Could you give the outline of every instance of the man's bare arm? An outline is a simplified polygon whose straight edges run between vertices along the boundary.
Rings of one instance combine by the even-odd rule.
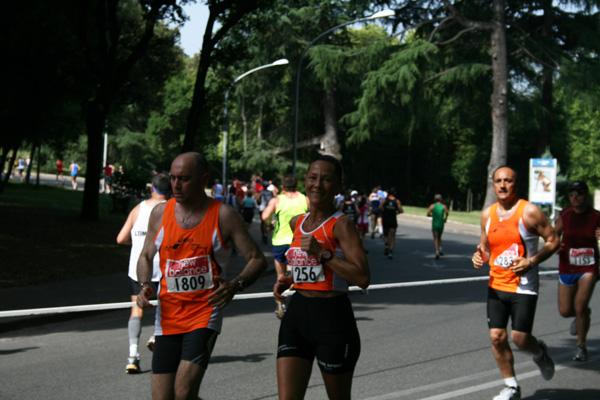
[[[270,222],[269,220],[271,216],[276,210],[278,203],[278,199],[277,197],[273,197],[268,203],[266,208],[265,208],[261,214],[261,219],[266,222]]]
[[[230,238],[240,253],[245,259],[247,264],[237,277],[229,281],[226,280],[222,277],[215,277],[220,286],[209,296],[209,303],[218,309],[222,309],[232,300],[234,295],[240,290],[240,282],[238,278],[243,282],[244,288],[256,281],[261,274],[266,270],[267,266],[266,258],[256,243],[251,237],[240,215],[232,209],[228,207],[221,207],[219,215],[219,228],[223,239],[226,244]]]
[[[531,229],[544,239],[544,245],[538,252],[538,253],[530,257],[528,264],[532,263],[538,265],[547,259],[556,252],[560,245],[560,241],[559,237],[547,218],[539,208],[532,203],[528,203],[525,208],[523,218],[526,226]]]
[[[485,262],[489,261],[490,253],[490,247],[489,243],[485,229],[489,215],[490,209],[489,207],[482,211],[480,219],[480,225],[481,229],[480,242],[477,246],[477,250],[473,255],[472,261],[475,268],[481,268]]]
[[[137,268],[137,273],[138,283],[142,285],[137,300],[138,307],[144,308],[150,306],[149,299],[152,295],[152,288],[148,285],[143,284],[151,281],[153,269],[153,259],[157,251],[156,247],[154,243],[154,239],[162,223],[165,205],[167,203],[161,203],[154,207],[150,215],[149,224],[145,239],[143,248],[138,261]]]

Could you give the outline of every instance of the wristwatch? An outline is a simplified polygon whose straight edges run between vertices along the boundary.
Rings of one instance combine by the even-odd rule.
[[[323,265],[327,262],[331,260],[333,257],[333,253],[328,249],[326,249],[322,251],[319,261],[321,265]]]
[[[241,292],[245,289],[245,285],[243,277],[242,279],[239,275],[235,278],[238,282],[238,291]]]

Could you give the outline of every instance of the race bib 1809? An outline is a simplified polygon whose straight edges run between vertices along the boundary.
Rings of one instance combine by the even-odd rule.
[[[295,283],[313,283],[321,281],[325,281],[325,277],[323,267],[319,262],[316,257],[312,256],[308,257],[306,252],[298,248],[290,248],[286,253],[287,260],[292,273],[293,279]]]
[[[167,260],[166,265],[165,272],[168,292],[192,292],[209,289],[213,288],[213,277],[210,257],[208,255],[179,260]]]
[[[519,248],[518,244],[512,244],[509,248],[503,251],[494,261],[494,265],[507,269],[513,264],[513,259],[519,256]]]
[[[594,265],[595,260],[594,253],[594,248],[581,248],[577,249],[575,248],[571,248],[569,254],[569,263],[572,265],[581,266]]]

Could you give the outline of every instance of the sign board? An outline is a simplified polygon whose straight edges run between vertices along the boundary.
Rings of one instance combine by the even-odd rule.
[[[536,204],[543,205],[550,205],[554,206],[556,194],[556,183],[557,159],[530,159],[529,180],[529,201]]]

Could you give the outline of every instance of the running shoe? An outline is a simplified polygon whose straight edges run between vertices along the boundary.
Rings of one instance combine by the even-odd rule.
[[[393,252],[390,250],[388,253],[388,257],[389,259],[393,259]]]
[[[386,246],[384,250],[384,254],[386,257],[389,253],[389,248],[387,247]]]
[[[147,347],[152,353],[154,348],[155,342],[155,337],[153,334],[148,340],[146,344]]]
[[[577,361],[587,361],[588,359],[587,349],[585,344],[578,344],[576,350],[576,351],[572,359],[572,360]]]
[[[132,374],[139,373],[140,371],[140,365],[139,367],[140,362],[139,358],[135,357],[128,357],[128,359],[126,367],[126,371],[128,374]]]
[[[436,260],[439,259],[440,255],[439,252],[436,252],[435,257]]]
[[[282,319],[286,312],[286,307],[285,303],[281,302],[276,300],[276,306],[275,313],[277,317],[277,318]]]
[[[539,368],[542,376],[545,380],[551,380],[554,374],[555,370],[555,366],[553,361],[550,357],[548,353],[547,345],[543,341],[539,341],[539,345],[542,351],[542,356],[540,360],[535,360],[534,356],[534,361]]]
[[[500,394],[494,397],[493,400],[508,400],[521,399],[521,394],[520,387],[516,387],[506,386],[500,393]]]
[[[443,257],[444,253],[440,247],[439,254],[441,257],[442,255]]]

